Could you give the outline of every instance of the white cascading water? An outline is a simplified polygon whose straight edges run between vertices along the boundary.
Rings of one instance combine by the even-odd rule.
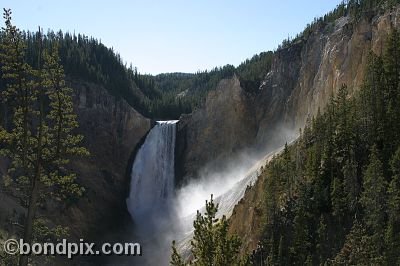
[[[144,143],[139,150],[135,158],[132,168],[131,176],[130,193],[127,199],[127,204],[128,210],[138,228],[138,232],[144,233],[148,233],[146,229],[154,230],[155,223],[159,223],[159,220],[166,218],[174,192],[174,156],[177,119],[170,121],[157,121],[155,126],[150,131]]]

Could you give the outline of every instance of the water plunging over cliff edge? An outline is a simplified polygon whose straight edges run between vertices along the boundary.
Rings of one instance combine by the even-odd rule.
[[[148,230],[154,230],[154,226],[158,226],[159,220],[166,217],[173,198],[174,188],[174,155],[176,132],[176,126],[177,120],[169,121],[157,121],[155,126],[151,130],[144,143],[139,150],[132,167],[131,177],[130,192],[127,202],[128,210],[135,223],[138,228],[139,233],[149,233]]]

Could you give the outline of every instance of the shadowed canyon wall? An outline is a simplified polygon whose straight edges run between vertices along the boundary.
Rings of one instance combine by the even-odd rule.
[[[110,95],[104,87],[91,83],[71,79],[68,84],[74,89],[74,106],[80,126],[78,132],[84,136],[83,144],[89,151],[91,155],[87,157],[74,159],[71,164],[78,177],[78,182],[86,189],[83,197],[71,202],[65,202],[61,204],[69,207],[65,211],[61,212],[58,204],[51,203],[41,207],[38,211],[47,213],[55,224],[61,224],[69,227],[71,236],[78,239],[84,237],[95,237],[113,224],[116,218],[126,212],[125,207],[126,189],[129,182],[126,177],[126,168],[130,157],[136,145],[150,128],[151,122],[136,111],[123,100]],[[9,221],[19,223],[23,211],[15,199],[4,193],[0,193],[0,213],[8,214],[0,217],[3,228],[10,232],[15,230]],[[2,176],[6,171],[6,166],[3,161],[0,168]]]

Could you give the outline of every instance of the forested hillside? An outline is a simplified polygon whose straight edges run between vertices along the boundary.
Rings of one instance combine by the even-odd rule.
[[[264,203],[265,213],[264,238],[257,252],[253,257],[253,261],[267,260],[269,265],[318,265],[326,263],[349,265],[399,265],[400,261],[400,92],[400,34],[395,30],[389,38],[385,53],[381,57],[371,53],[363,86],[353,97],[349,97],[345,83],[324,111],[309,121],[297,142],[291,146],[286,146],[284,152],[270,162],[263,173],[266,182]]]
[[[94,82],[105,86],[112,95],[123,98],[133,107],[147,117],[158,119],[177,119],[182,113],[191,113],[193,109],[202,104],[208,91],[214,89],[221,79],[231,77],[236,73],[249,91],[257,90],[263,77],[269,70],[273,53],[269,52],[259,54],[244,62],[236,68],[232,64],[206,71],[200,71],[194,74],[176,73],[161,74],[156,76],[139,73],[136,67],[131,66],[127,67],[118,53],[104,45],[96,39],[79,34],[74,34],[50,31],[43,38],[44,47],[50,47],[52,43],[58,42],[60,59],[68,78]],[[37,52],[37,33],[25,32],[23,37],[27,44],[26,58],[29,65],[35,65],[38,57]]]

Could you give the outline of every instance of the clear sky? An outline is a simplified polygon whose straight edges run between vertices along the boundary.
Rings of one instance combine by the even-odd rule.
[[[184,0],[146,0],[140,1],[130,0],[11,0],[0,0],[0,6],[13,9],[13,23],[23,30],[35,30],[40,26],[45,30],[50,29],[81,33],[100,39],[104,44],[118,52],[125,62],[134,64],[141,73],[156,74],[166,72],[194,72],[228,64],[236,65],[257,53],[275,49],[281,41],[289,36],[294,36],[303,30],[307,23],[333,9],[341,0]]]

